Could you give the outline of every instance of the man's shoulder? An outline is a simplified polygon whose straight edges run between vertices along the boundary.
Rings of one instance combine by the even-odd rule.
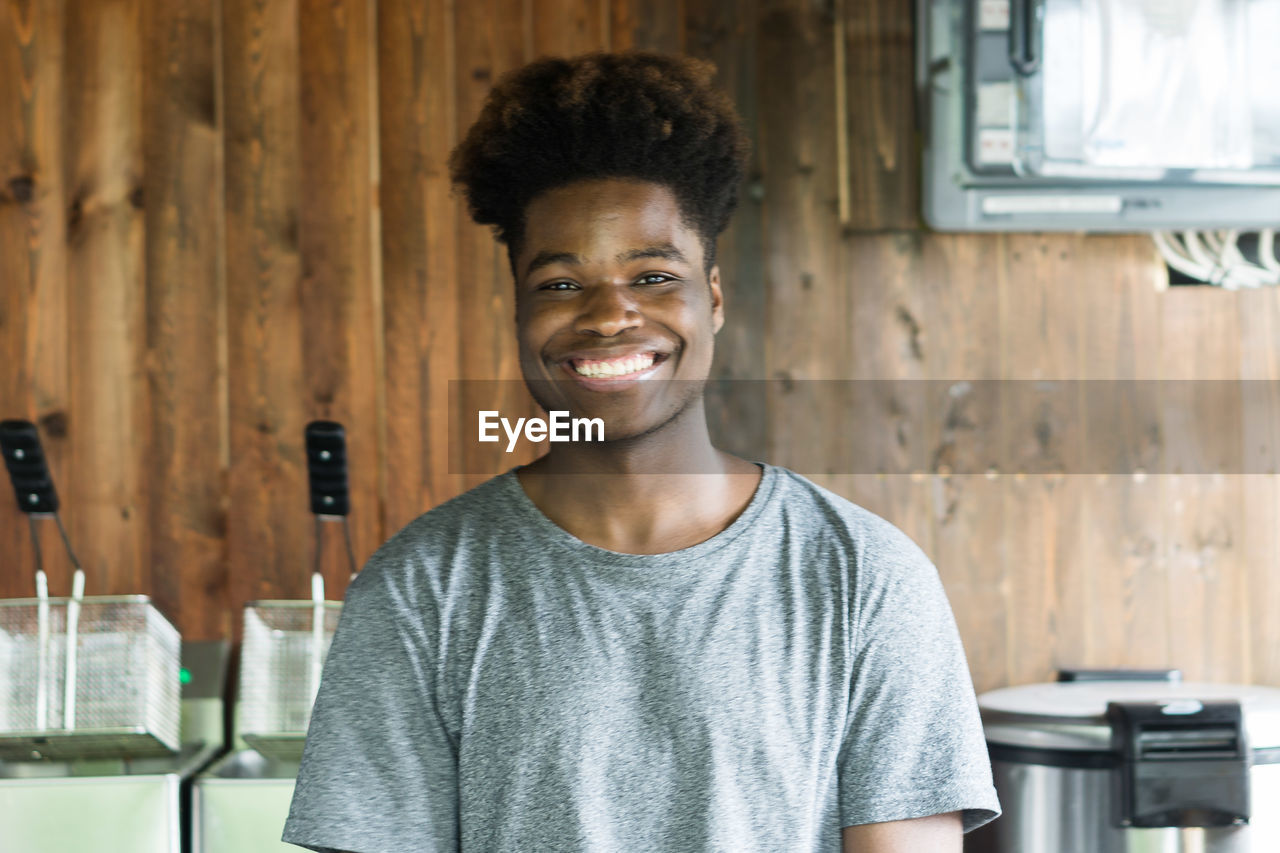
[[[784,513],[802,522],[811,522],[809,529],[844,539],[860,553],[898,554],[915,558],[924,556],[916,542],[905,532],[886,518],[791,470],[779,467],[780,502]]]
[[[478,518],[491,517],[509,512],[509,489],[512,473],[508,472],[493,477],[449,499],[422,513],[394,535],[392,539],[399,537],[409,538],[420,537],[429,532],[442,532],[456,528]]]
[[[510,507],[506,504],[509,473],[496,476],[422,513],[395,532],[375,551],[360,574],[387,580],[406,580],[407,576],[436,571],[446,567],[453,555],[472,549],[501,532],[503,520],[510,515]]]

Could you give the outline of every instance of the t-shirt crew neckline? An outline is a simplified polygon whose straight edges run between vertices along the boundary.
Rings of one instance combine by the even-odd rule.
[[[516,475],[519,466],[509,469],[502,477],[502,486],[514,507],[517,522],[526,525],[530,532],[549,545],[569,553],[575,558],[589,560],[598,565],[646,568],[660,568],[682,565],[707,556],[730,544],[751,526],[769,502],[775,489],[778,476],[776,467],[767,463],[755,462],[762,470],[762,476],[748,505],[726,528],[703,542],[676,551],[654,554],[633,554],[609,550],[580,540],[546,516],[528,496]]]

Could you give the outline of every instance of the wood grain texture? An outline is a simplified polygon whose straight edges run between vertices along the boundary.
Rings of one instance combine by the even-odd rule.
[[[76,60],[67,64],[65,76],[65,178],[67,190],[67,302],[69,393],[68,415],[69,473],[63,490],[68,528],[86,573],[86,595],[149,593],[150,556],[148,456],[150,441],[150,400],[146,362],[146,307],[141,14],[139,0],[75,1],[66,5],[66,55]]]
[[[146,236],[146,342],[151,411],[146,490],[150,500],[148,524],[151,543],[150,584],[157,606],[195,637],[212,638],[229,635],[228,579],[226,571],[223,454],[226,427],[224,366],[218,356],[225,312],[221,276],[219,163],[222,143],[216,108],[216,5],[210,1],[175,4],[158,0],[145,0],[142,20],[144,85],[143,151],[146,168],[142,190]],[[190,204],[196,198],[210,199],[211,204]]]
[[[1059,659],[1094,667],[1165,668],[1179,665],[1170,652],[1169,573],[1161,549],[1167,512],[1161,500],[1159,395],[1163,330],[1160,307],[1162,297],[1154,288],[1164,270],[1146,237],[1091,235],[1063,262],[1065,277],[1060,286],[1074,290],[1079,308],[1080,378],[1085,380],[1081,411],[1086,426],[1107,425],[1083,436],[1086,464],[1077,495],[1081,525],[1076,531],[1064,567],[1077,582],[1064,588],[1064,628]],[[1069,660],[1066,652],[1079,649]]]
[[[298,218],[301,279],[299,288],[305,397],[300,402],[304,419],[336,420],[345,426],[351,507],[350,522],[356,558],[361,564],[383,540],[380,449],[383,445],[379,390],[382,328],[380,282],[375,278],[375,157],[373,29],[371,0],[299,0],[299,159],[301,171]],[[326,588],[341,596],[349,576],[344,566],[333,567],[326,566]]]
[[[461,480],[449,472],[448,381],[458,375],[458,282],[456,274],[457,213],[447,170],[447,156],[458,135],[455,107],[454,58],[450,49],[454,24],[452,9],[444,5],[385,0],[379,4],[378,33],[379,133],[381,174],[383,319],[385,328],[386,448],[386,533],[391,534],[425,510],[461,492]]]
[[[922,324],[926,309],[925,293],[919,286],[924,234],[904,231],[889,238],[862,234],[849,235],[842,241],[841,274],[851,292],[848,321],[855,415],[846,415],[846,428],[855,450],[849,462],[853,475],[835,483],[838,493],[894,522],[928,553],[932,552],[932,502],[927,470],[928,447],[920,426],[925,423],[928,338]]]
[[[64,493],[68,482],[67,410],[70,398],[67,360],[65,214],[62,111],[64,54],[64,4],[52,1],[43,3],[12,2],[0,6],[0,126],[6,129],[0,136],[0,364],[0,418],[19,418],[37,422],[56,486]],[[14,507],[7,482],[0,490],[5,521],[0,524],[0,550],[12,568],[0,577],[0,596],[30,596],[33,592],[34,555],[26,525]],[[60,546],[50,539],[45,550],[62,577],[66,574]]]
[[[759,156],[763,177],[764,217],[765,324],[761,335],[769,381],[766,395],[770,445],[777,463],[791,467],[821,482],[824,477],[848,470],[848,444],[842,431],[840,394],[848,377],[849,337],[842,325],[823,321],[833,316],[847,316],[849,289],[839,274],[840,234],[836,213],[832,62],[834,20],[823,10],[804,2],[765,2],[761,4],[758,36],[759,109],[770,118],[758,124]]]
[[[984,472],[999,465],[1004,453],[999,406],[1000,332],[999,277],[1007,274],[1004,265],[1006,235],[929,235],[922,241],[917,286],[923,302],[920,337],[926,343],[925,362],[931,383],[926,401],[926,463],[929,471],[944,476],[952,472]]]
[[[505,246],[496,243],[489,228],[472,223],[459,196],[457,207],[458,237],[455,266],[459,290],[459,337],[460,367],[455,380],[499,380],[470,386],[468,397],[484,408],[502,411],[506,417],[526,417],[538,414],[538,409],[521,386],[514,326],[514,285]],[[456,115],[460,135],[474,122],[490,89],[502,74],[526,61],[523,5],[513,0],[487,0],[456,8]],[[498,468],[530,461],[528,457],[505,459],[503,454],[475,454],[479,446],[469,443],[462,460],[468,472],[461,477],[466,488],[488,479]]]
[[[1078,290],[1063,274],[1086,250],[1081,235],[1010,235],[1006,238],[998,282],[1000,375],[1003,380],[1000,404],[1003,444],[998,470],[1005,522],[1002,531],[1007,613],[1004,642],[1007,679],[1012,683],[1051,680],[1056,663],[1077,666],[1085,662],[1087,639],[1079,627],[1087,612],[1089,564],[1076,558],[1081,532],[1079,517],[1082,489],[1078,396],[1052,384],[1039,385],[1035,380],[1071,380],[1077,378],[1081,330]]]
[[[847,123],[844,132],[847,143],[848,217],[844,227],[854,230],[914,229],[920,226],[920,197],[915,133],[914,34],[911,5],[897,0],[847,0],[837,5],[844,13],[841,36],[844,40],[844,86]]]
[[[303,439],[306,393],[300,287],[299,216],[299,75],[297,3],[254,0],[224,0],[222,39],[225,128],[225,197],[229,463],[227,491],[230,509],[227,532],[229,602],[237,632],[244,601],[307,596],[311,536]]]
[[[531,58],[542,56],[573,56],[589,51],[605,49],[608,20],[608,0],[531,0],[526,22],[526,41],[523,52]]]
[[[935,386],[926,402],[927,424],[938,431],[926,437],[932,475],[933,515],[930,556],[938,567],[963,639],[976,690],[980,692],[1005,683],[1010,593],[1003,549],[1007,526],[1001,481],[984,473],[998,464],[1003,446],[996,379],[999,375],[1000,305],[1007,238],[1002,235],[932,235],[924,242],[919,286],[924,290],[925,309],[921,322],[928,345],[925,361],[931,379],[952,381]]]
[[[1161,483],[1166,525],[1161,547],[1168,573],[1170,656],[1189,678],[1238,682],[1246,677],[1247,654],[1245,581],[1246,569],[1240,548],[1243,502],[1242,477],[1222,473],[1215,458],[1201,454],[1202,446],[1188,451],[1171,448]],[[1171,288],[1161,301],[1161,378],[1174,381],[1164,387],[1162,413],[1168,435],[1178,426],[1198,421],[1207,427],[1206,435],[1238,437],[1241,430],[1238,410],[1190,405],[1185,398],[1206,399],[1188,383],[1240,378],[1240,318],[1236,295],[1218,288]],[[1182,460],[1204,463],[1193,473],[1180,473]]]
[[[610,9],[610,38],[609,49],[616,50],[639,49],[676,53],[685,52],[685,7],[691,0],[655,0],[649,3],[638,0],[606,0]]]
[[[510,382],[484,391],[505,414],[536,414],[519,382],[507,255],[452,195],[445,160],[500,75],[537,55],[641,47],[709,57],[752,133],[755,149],[735,222],[718,244],[728,315],[713,369],[715,378],[768,383],[775,399],[751,392],[712,411],[717,437],[807,474],[901,526],[939,566],[979,689],[1048,678],[1056,666],[1182,666],[1190,676],[1280,684],[1279,454],[1280,292],[1153,288],[1164,273],[1145,236],[927,234],[919,230],[908,7],[887,1],[542,0],[412,3],[407,0],[204,0],[174,5],[152,0],[3,0],[0,21],[0,415],[39,421],[73,538],[90,573],[89,592],[152,592],[193,640],[235,634],[244,600],[305,597],[313,553],[302,432],[308,419],[331,416],[349,427],[356,551],[361,561],[402,524],[490,475],[450,474],[448,383],[459,378]],[[1236,378],[1269,381],[1259,394],[1186,412],[1179,397],[1142,380]],[[0,596],[31,594],[26,524],[4,497],[0,549],[20,571],[0,573]],[[1135,380],[1083,390],[1079,401],[1000,394],[999,380]],[[1229,437],[1211,457],[1168,445],[1186,416]],[[329,597],[342,595],[347,569],[339,529],[327,527],[323,546]],[[1220,471],[1237,455],[1247,474],[1165,476],[1160,466],[1178,454]],[[70,581],[55,531],[44,534],[55,591]],[[1101,413],[1106,428],[1082,434],[1071,426]],[[921,380],[939,380],[938,395],[918,394]],[[819,380],[854,380],[817,393]]]
[[[1250,383],[1243,418],[1244,475],[1240,477],[1242,492],[1240,550],[1244,574],[1241,578],[1247,601],[1242,611],[1250,682],[1280,685],[1280,597],[1280,524],[1275,523],[1280,517],[1280,437],[1280,287],[1239,294],[1241,378]]]
[[[766,291],[763,258],[763,188],[759,135],[759,123],[756,9],[755,1],[733,4],[718,3],[713,0],[690,0],[686,4],[688,50],[691,54],[712,61],[717,66],[716,84],[730,94],[753,145],[733,222],[717,242],[717,257],[724,301],[725,323],[716,337],[716,348],[707,395],[707,412],[713,439],[729,451],[758,459],[767,446],[767,422],[763,381],[768,377],[764,350],[759,341],[765,322]]]

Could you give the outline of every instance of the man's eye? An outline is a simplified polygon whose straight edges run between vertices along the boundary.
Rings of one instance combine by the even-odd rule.
[[[559,290],[575,286],[572,282],[562,281],[558,281],[556,282],[552,282],[542,286],[540,289],[545,290]]]
[[[658,274],[647,274],[638,279],[639,283],[659,284],[676,280],[672,277],[664,274]],[[649,281],[652,279],[657,279],[657,281]]]

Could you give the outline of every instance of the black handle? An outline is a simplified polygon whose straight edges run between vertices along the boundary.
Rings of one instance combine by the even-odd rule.
[[[312,514],[344,516],[349,513],[349,497],[345,432],[343,426],[338,422],[318,420],[308,424],[305,430],[305,436],[310,488],[310,502]]]
[[[1041,49],[1040,50],[1042,28],[1038,19],[1043,14],[1042,7],[1036,0],[1010,0],[1009,62],[1016,72],[1022,76],[1031,76],[1039,70]]]
[[[1190,698],[1145,702],[1108,702],[1106,716],[1112,728],[1112,749],[1124,760],[1113,779],[1114,825],[1121,827],[1221,827],[1248,823],[1251,816],[1251,779],[1252,752],[1248,744],[1242,709],[1238,701],[1199,701]]]
[[[20,509],[27,514],[44,514],[58,512],[59,502],[45,457],[36,426],[30,422],[22,420],[5,420],[0,423],[0,445]]]
[[[1068,669],[1058,670],[1057,682],[1108,681],[1148,681],[1182,683],[1182,671],[1175,669],[1162,670],[1146,669]]]

